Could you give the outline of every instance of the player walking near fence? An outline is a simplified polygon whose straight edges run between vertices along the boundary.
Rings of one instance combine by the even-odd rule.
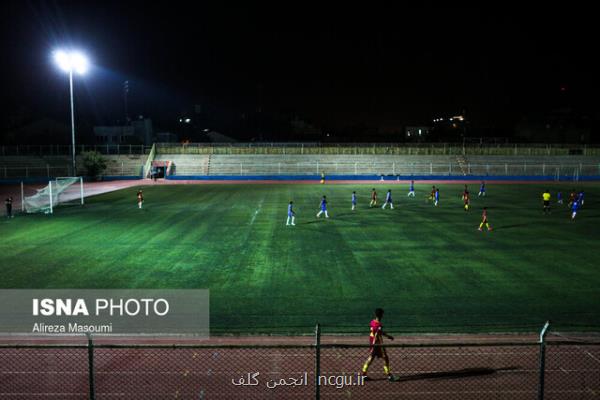
[[[321,174],[321,178],[320,182],[321,184],[325,184],[325,174],[323,171]]]
[[[377,206],[377,193],[374,187],[372,190],[371,198],[370,207]]]
[[[323,196],[320,205],[320,210],[317,214],[316,217],[318,218],[324,213],[326,218],[330,218],[329,217],[327,209],[327,203],[326,196]]]
[[[483,210],[482,217],[482,221],[479,226],[478,230],[481,231],[483,231],[483,226],[485,225],[488,231],[491,231],[492,229],[489,224],[487,216],[487,207],[484,207]]]
[[[484,198],[486,194],[485,181],[482,181],[480,186],[480,190],[478,194],[478,197],[484,196]]]
[[[287,219],[286,225],[288,226],[290,225],[295,226],[295,213],[293,210],[293,201],[290,201],[288,206]]]
[[[365,381],[370,380],[368,377],[368,370],[375,357],[376,358],[382,358],[384,362],[384,371],[389,381],[395,381],[398,379],[391,374],[389,358],[383,345],[383,336],[393,341],[395,339],[390,335],[386,334],[383,330],[381,322],[384,312],[380,307],[375,310],[375,318],[370,323],[370,334],[369,338],[370,344],[369,356],[363,366],[362,371],[362,375]]]
[[[383,205],[382,204],[382,209],[385,209],[386,205],[388,205],[389,204],[391,209],[394,209],[391,193],[391,189],[390,191],[389,189],[386,195],[386,199]]]
[[[143,201],[143,193],[141,189],[139,190],[138,190],[137,194],[138,208],[141,209],[142,209]]]
[[[351,201],[352,207],[352,211],[355,211],[357,203],[357,200],[356,193],[354,190],[352,193]]]
[[[6,212],[6,216],[7,218],[11,218],[13,217],[12,212],[12,205],[13,201],[12,196],[10,196],[5,199]]]
[[[415,197],[414,182],[414,180],[411,180],[411,181],[408,194],[407,196],[410,197]]]

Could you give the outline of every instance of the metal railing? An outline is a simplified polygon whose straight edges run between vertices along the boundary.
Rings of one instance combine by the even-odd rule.
[[[209,175],[219,176],[224,175],[238,176],[261,175],[317,175],[324,173],[331,175],[373,175],[396,176],[429,176],[433,175],[450,176],[554,176],[556,180],[573,179],[577,180],[582,176],[600,176],[600,164],[585,164],[581,163],[569,164],[548,163],[534,164],[522,162],[475,164],[470,163],[460,164],[456,162],[436,163],[374,162],[321,162],[317,161],[307,162],[300,161],[296,162],[287,161],[274,163],[264,162],[259,163],[255,161],[249,163],[241,162],[216,162],[212,160],[210,165],[206,163],[175,163],[175,175],[205,175],[207,170]]]
[[[72,145],[16,145],[14,146],[0,146],[0,156],[22,156],[26,155],[49,156],[70,156]],[[95,151],[102,154],[109,155],[145,154],[150,151],[150,146],[138,145],[116,144],[107,144],[105,145],[76,145],[75,149],[77,154],[90,151]]]
[[[194,176],[210,175],[217,176],[286,175],[296,176],[325,174],[330,175],[364,175],[416,177],[437,175],[442,176],[527,176],[553,177],[557,180],[579,180],[579,177],[600,176],[600,164],[564,164],[548,163],[536,164],[512,162],[513,163],[461,164],[456,162],[438,163],[374,162],[287,162],[267,163],[221,162],[217,163],[213,161],[210,165],[206,163],[173,163],[172,168],[173,175]],[[71,176],[70,165],[22,166],[0,165],[0,179],[8,179],[63,176]],[[121,162],[112,162],[102,175],[109,176],[135,176],[148,175],[150,168],[148,163],[145,165]]]
[[[48,398],[105,399],[112,398],[141,399],[288,399],[371,398],[377,395],[387,397],[401,395],[409,398],[478,399],[500,398],[515,399],[593,399],[600,390],[600,342],[586,341],[545,341],[545,330],[539,341],[521,340],[497,342],[477,341],[402,342],[384,345],[395,381],[386,380],[381,359],[375,359],[368,371],[369,381],[362,379],[361,370],[370,351],[369,345],[331,343],[323,342],[317,326],[313,344],[265,345],[183,344],[160,342],[151,344],[114,343],[89,339],[75,344],[0,344],[0,398]]]
[[[566,155],[594,156],[600,155],[600,146],[590,146],[578,144],[480,144],[444,143],[301,143],[266,143],[261,143],[157,143],[157,154],[281,154],[316,154],[381,155],[385,154],[394,155],[487,155],[538,156]]]

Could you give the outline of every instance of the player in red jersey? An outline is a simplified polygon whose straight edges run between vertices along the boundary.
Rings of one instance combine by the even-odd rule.
[[[470,204],[470,194],[468,190],[466,185],[465,184],[465,189],[463,193],[462,198],[464,202],[464,210],[467,211],[469,210]]]
[[[374,187],[372,190],[371,198],[370,207],[377,206],[377,193]]]
[[[384,361],[384,371],[388,380],[393,381],[398,380],[391,373],[389,364],[389,359],[385,349],[383,346],[383,336],[393,341],[395,339],[390,335],[386,334],[383,330],[381,322],[384,312],[380,307],[375,310],[375,318],[370,323],[370,353],[362,369],[362,375],[365,380],[369,380],[367,373],[370,365],[375,358],[382,358]]]
[[[571,207],[574,202],[575,202],[577,198],[577,194],[575,190],[576,189],[573,189],[570,194],[569,199],[568,207]]]
[[[429,198],[430,201],[434,201],[435,199],[436,190],[435,186],[432,186],[432,188]]]
[[[478,229],[479,231],[483,231],[483,229],[482,229],[484,225],[486,226],[488,231],[491,231],[492,229],[489,224],[488,222],[487,215],[487,209],[485,206],[483,209],[482,217],[482,221]]]

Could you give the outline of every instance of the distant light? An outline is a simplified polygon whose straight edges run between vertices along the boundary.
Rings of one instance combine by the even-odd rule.
[[[76,51],[71,52],[67,52],[60,50],[54,52],[54,59],[56,63],[62,70],[66,72],[70,72],[74,71],[80,74],[85,74],[88,69],[88,61],[86,57],[81,53]]]
[[[205,131],[203,132],[209,132],[209,129],[207,128],[203,130]]]
[[[181,118],[180,117],[179,122],[183,122],[183,119]]]
[[[186,121],[184,122],[189,124],[191,121],[191,119],[190,118],[186,118],[185,120]]]
[[[422,133],[422,131],[420,128],[418,131],[419,135],[423,134]]]

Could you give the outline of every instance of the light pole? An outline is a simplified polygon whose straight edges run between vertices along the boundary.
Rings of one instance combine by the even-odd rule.
[[[59,50],[54,52],[54,60],[61,69],[69,74],[70,99],[71,119],[71,148],[72,174],[76,175],[75,139],[74,107],[73,82],[73,70],[82,76],[88,69],[88,61],[84,55],[76,51],[65,51]]]

